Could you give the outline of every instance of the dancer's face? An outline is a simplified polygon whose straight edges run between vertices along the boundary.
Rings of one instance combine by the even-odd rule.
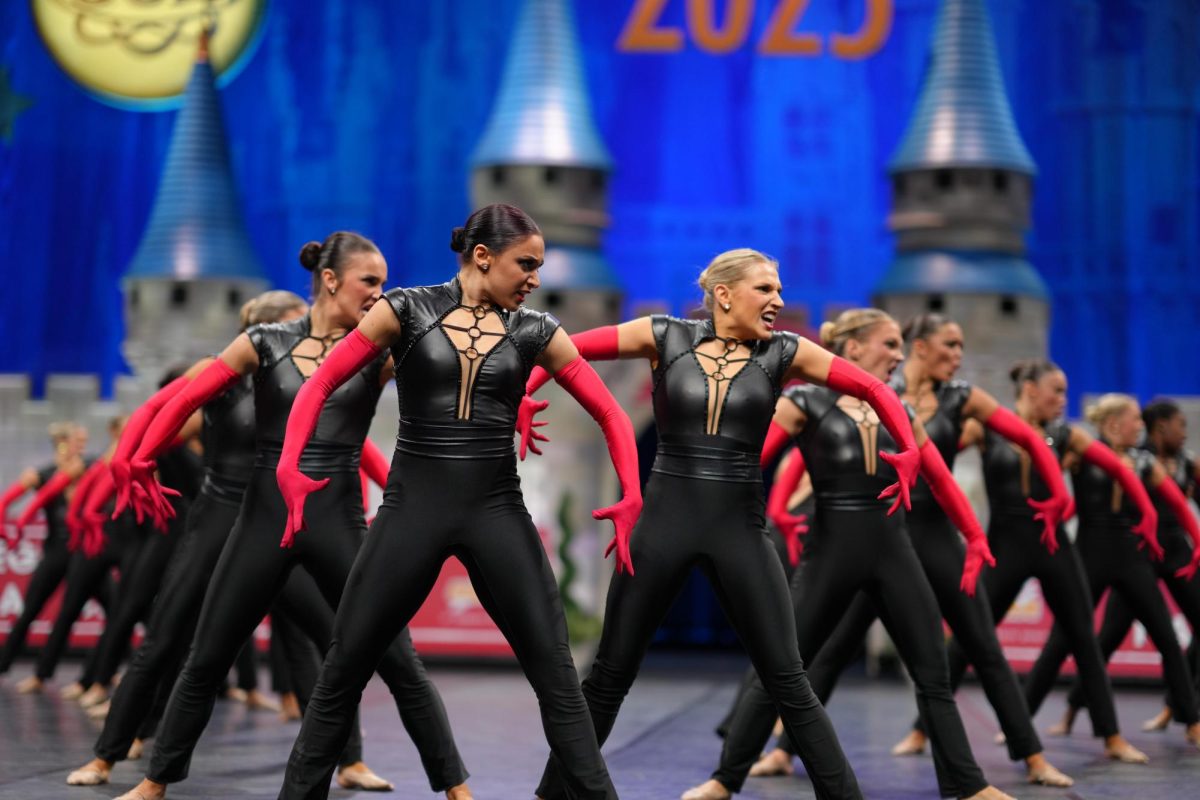
[[[913,356],[922,363],[929,378],[938,382],[944,382],[950,380],[960,368],[963,356],[964,340],[962,329],[957,323],[948,322],[928,337],[913,342]]]
[[[1130,404],[1111,416],[1104,424],[1104,432],[1115,448],[1129,448],[1135,446],[1144,427],[1139,408],[1134,404]]]
[[[72,433],[69,441],[70,455],[74,456],[78,456],[82,455],[86,448],[88,442],[89,434],[87,428],[81,425],[75,425],[72,429]]]
[[[759,262],[745,269],[741,280],[729,285],[721,284],[713,288],[714,302],[714,319],[723,323],[726,333],[738,339],[769,339],[773,333],[778,312],[784,305],[781,295],[782,288],[775,266],[765,262]],[[729,305],[729,311],[725,310],[724,305]]]
[[[382,290],[387,278],[387,263],[379,252],[357,252],[347,257],[341,276],[337,278],[330,269],[325,271],[324,280],[327,289],[332,288],[336,291],[331,295],[327,292],[317,299],[318,303],[331,304],[334,320],[343,327],[355,327],[382,295]]]
[[[544,262],[545,254],[544,238],[540,235],[534,234],[512,244],[502,251],[496,252],[482,245],[477,246],[473,256],[476,269],[482,270],[482,265],[487,264],[487,270],[481,271],[484,300],[508,311],[516,310],[524,303],[528,295],[541,285],[539,271]]]
[[[1050,422],[1062,416],[1066,404],[1067,380],[1063,372],[1057,370],[1043,374],[1037,381],[1028,381],[1023,385],[1026,396],[1036,420],[1042,424]]]
[[[845,352],[846,358],[881,381],[889,380],[894,370],[903,360],[903,339],[899,325],[895,321],[887,320],[874,325],[863,341],[851,339],[846,343]]]
[[[1177,453],[1182,450],[1187,437],[1187,419],[1184,414],[1179,413],[1169,418],[1155,423],[1161,448],[1167,453]]]

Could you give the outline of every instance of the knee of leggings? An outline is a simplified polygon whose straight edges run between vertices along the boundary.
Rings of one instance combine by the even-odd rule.
[[[618,705],[623,701],[636,677],[637,668],[625,668],[598,657],[594,663],[590,674],[583,682],[583,693],[589,700]]]
[[[953,694],[951,690],[948,672],[944,665],[940,666],[924,666],[910,667],[910,673],[918,695],[929,698],[946,698],[953,699]]]

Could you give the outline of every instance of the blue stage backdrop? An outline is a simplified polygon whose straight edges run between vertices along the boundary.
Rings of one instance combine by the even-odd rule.
[[[630,311],[651,302],[682,312],[695,304],[694,275],[717,250],[748,244],[779,256],[787,299],[819,319],[828,308],[863,303],[890,258],[892,243],[883,225],[890,199],[884,168],[904,129],[919,86],[938,2],[926,0],[577,0],[574,5],[595,119],[616,161],[606,254],[625,282]],[[1200,240],[1199,13],[1193,0],[989,0],[999,53],[1017,123],[1039,167],[1029,256],[1053,291],[1052,355],[1070,371],[1073,392],[1200,393]],[[268,276],[278,286],[306,292],[307,278],[294,257],[301,244],[339,227],[359,230],[378,240],[389,262],[392,285],[442,281],[454,270],[448,231],[468,214],[467,162],[489,115],[520,0],[357,0],[345,3],[271,0],[258,42],[241,70],[222,90],[222,104],[247,223]],[[118,351],[123,334],[118,283],[146,225],[176,113],[119,109],[89,96],[59,68],[38,36],[28,0],[0,0],[0,257],[4,278],[0,301],[0,372],[99,372],[106,386],[127,368]]]

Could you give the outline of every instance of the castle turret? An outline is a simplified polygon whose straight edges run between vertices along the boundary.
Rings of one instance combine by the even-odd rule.
[[[237,334],[240,305],[266,287],[266,281],[242,219],[212,69],[208,62],[205,38],[189,82],[170,143],[165,168],[146,231],[125,274],[123,283],[126,329],[123,356],[142,380],[153,381],[169,366],[219,351]]]
[[[966,362],[963,376],[994,392],[1008,393],[1004,367],[1015,358],[1045,355],[1049,315],[1047,286],[1024,257],[1035,166],[1015,126],[1001,76],[991,26],[983,0],[944,0],[937,20],[928,66],[914,114],[890,166],[894,206],[887,223],[896,236],[896,256],[875,291],[876,303],[901,320],[927,310],[942,311],[962,324],[971,356]]]

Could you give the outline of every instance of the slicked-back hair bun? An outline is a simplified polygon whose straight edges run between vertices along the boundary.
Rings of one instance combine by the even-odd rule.
[[[819,330],[821,344],[835,354],[840,356],[844,354],[846,345],[851,339],[861,342],[866,341],[875,327],[885,322],[894,322],[893,318],[883,310],[875,308],[855,308],[844,311],[833,320],[822,323]]]
[[[466,248],[466,231],[465,227],[459,226],[452,230],[450,242],[450,248],[453,252],[460,253],[464,252]]]
[[[310,241],[301,248],[299,255],[299,260],[302,266],[309,271],[315,271],[320,260],[321,250],[321,242]]]
[[[359,253],[380,253],[376,244],[365,236],[352,231],[334,231],[321,243],[311,241],[305,244],[299,252],[299,261],[303,267],[313,273],[312,292],[314,297],[320,297],[322,285],[321,274],[325,269],[330,269],[340,280],[349,256]]]
[[[496,255],[532,235],[541,235],[541,229],[529,215],[519,208],[506,204],[492,204],[479,209],[470,215],[463,226],[453,228],[450,245],[452,251],[460,253],[460,262],[467,265],[476,246],[483,245]]]

